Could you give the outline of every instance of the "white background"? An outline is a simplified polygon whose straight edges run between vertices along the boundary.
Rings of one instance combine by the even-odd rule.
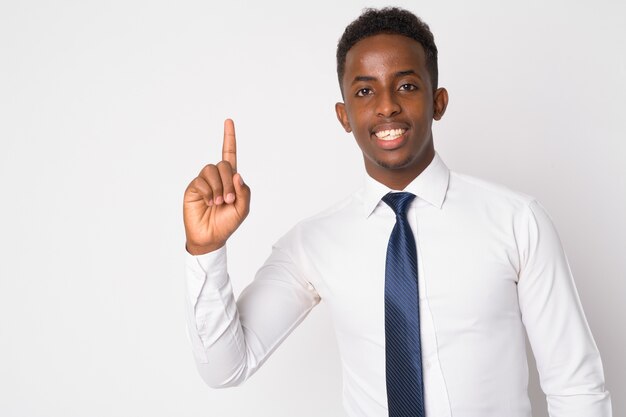
[[[237,126],[240,171],[253,190],[251,215],[229,243],[229,263],[235,291],[240,292],[269,253],[271,244],[297,221],[328,206],[359,186],[363,171],[360,151],[335,120],[334,103],[340,99],[335,70],[335,45],[344,28],[366,6],[386,4],[355,1],[300,2],[116,1],[1,1],[0,12],[0,416],[144,416],[342,416],[340,364],[327,308],[320,304],[244,387],[216,391],[204,386],[195,369],[184,325],[184,234],[181,215],[183,190],[204,164],[220,159],[223,118],[234,117]],[[538,2],[461,1],[397,2],[423,17],[433,30],[440,53],[440,84],[450,91],[448,114],[434,126],[436,148],[451,169],[495,181],[537,197],[551,214],[567,252],[589,322],[602,355],[616,417],[625,413],[626,371],[624,324],[626,284],[626,116],[626,14],[623,0]],[[531,390],[536,417],[546,415],[535,375],[531,377]]]

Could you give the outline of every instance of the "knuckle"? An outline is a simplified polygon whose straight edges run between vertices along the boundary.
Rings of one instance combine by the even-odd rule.
[[[208,179],[215,175],[218,171],[215,165],[213,164],[207,164],[202,170],[199,176]]]
[[[200,177],[195,177],[191,182],[188,187],[188,189],[193,189],[202,190],[203,188],[203,179]]]
[[[215,165],[213,164],[208,164],[203,167],[202,171],[209,171],[215,168]]]
[[[221,160],[217,165],[218,169],[221,170],[232,170],[232,166],[230,162],[225,160]]]
[[[211,166],[213,167],[208,168],[206,172],[204,172],[202,176],[205,181],[209,184],[212,185],[217,182],[220,182],[220,176],[219,172],[215,166]]]

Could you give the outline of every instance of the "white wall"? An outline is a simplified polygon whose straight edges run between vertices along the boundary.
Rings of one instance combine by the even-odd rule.
[[[333,105],[339,98],[334,65],[336,40],[364,6],[384,3],[344,2],[70,1],[2,1],[0,9],[0,416],[64,416],[342,416],[340,366],[327,308],[319,305],[256,375],[241,388],[214,391],[204,386],[196,372],[184,327],[182,192],[203,165],[220,157],[222,119],[233,116],[237,124],[240,170],[253,191],[252,213],[229,244],[229,259],[236,293],[240,292],[269,252],[271,243],[300,219],[319,211],[355,188],[364,172],[358,148],[335,120]],[[537,197],[549,211],[560,232],[594,336],[601,351],[616,416],[624,414],[626,385],[626,342],[623,330],[626,259],[626,144],[626,33],[624,1],[538,2],[398,2],[429,22],[440,50],[440,84],[447,87],[452,98],[445,118],[434,126],[436,147],[450,168],[498,182]],[[533,401],[537,416],[547,415],[533,375]]]

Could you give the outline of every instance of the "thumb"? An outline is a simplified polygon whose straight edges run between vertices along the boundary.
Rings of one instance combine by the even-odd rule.
[[[233,177],[233,183],[235,190],[236,198],[234,204],[240,213],[244,213],[247,215],[249,209],[251,192],[249,187],[245,184],[242,177],[240,173],[236,173]]]

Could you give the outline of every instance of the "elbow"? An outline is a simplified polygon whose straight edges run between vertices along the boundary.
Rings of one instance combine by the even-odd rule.
[[[202,379],[207,386],[214,389],[220,389],[240,386],[246,381],[249,375],[248,368],[243,364],[230,372],[226,372],[222,369],[216,369],[209,364],[198,364],[197,368]]]
[[[235,379],[227,380],[211,378],[201,374],[203,380],[207,386],[213,389],[221,389],[240,386],[245,380]]]
[[[227,337],[230,333],[225,331],[219,334],[215,334],[214,339],[202,344],[202,347],[196,351],[194,356],[197,369],[202,379],[207,386],[216,389],[240,386],[259,368],[259,362],[245,341],[245,337],[241,337],[237,333],[235,337]]]

